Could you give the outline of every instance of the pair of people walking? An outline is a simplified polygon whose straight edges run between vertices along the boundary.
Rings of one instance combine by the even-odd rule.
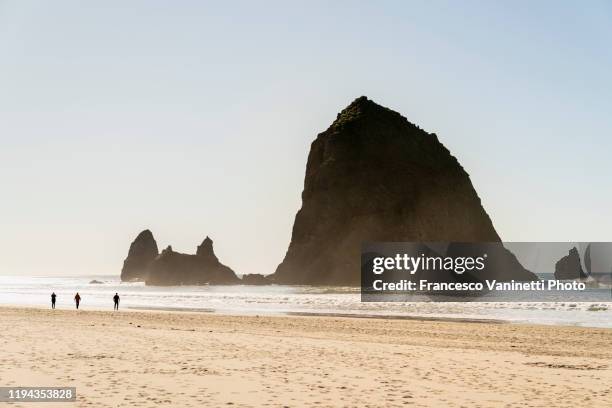
[[[119,304],[120,298],[117,292],[113,297],[114,305],[114,310],[118,310],[119,308]],[[81,295],[77,292],[74,298],[74,300],[78,311],[81,299]],[[51,295],[51,303],[52,309],[56,309],[55,308],[57,296],[54,292]]]

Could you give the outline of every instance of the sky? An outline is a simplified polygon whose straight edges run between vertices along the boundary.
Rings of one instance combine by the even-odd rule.
[[[612,159],[612,3],[605,1],[257,1],[0,1],[0,275],[51,275],[118,274],[131,242],[145,227],[152,230],[160,249],[171,244],[175,250],[192,254],[207,234],[212,237],[219,259],[239,273],[272,273],[288,249],[295,212],[300,208],[306,161],[311,141],[331,124],[339,111],[361,94],[395,110],[429,132],[435,132],[465,168],[497,230],[504,241],[612,241]]]

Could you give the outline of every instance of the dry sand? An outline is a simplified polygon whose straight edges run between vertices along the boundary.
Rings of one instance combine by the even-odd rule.
[[[225,406],[357,406],[488,407],[492,406],[569,407],[612,407],[612,330],[500,324],[323,317],[277,317],[229,316],[200,313],[161,312],[120,312],[49,310],[21,308],[0,308],[0,386],[77,386],[77,403],[36,403],[29,406],[128,407],[170,406],[177,407]],[[27,406],[23,404],[0,404],[0,406]]]

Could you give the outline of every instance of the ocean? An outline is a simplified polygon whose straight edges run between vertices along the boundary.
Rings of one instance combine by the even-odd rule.
[[[284,286],[280,285],[256,286],[193,286],[159,287],[146,286],[142,283],[122,283],[117,276],[30,277],[0,276],[0,305],[8,305],[50,307],[50,293],[57,293],[57,309],[74,309],[73,297],[78,290],[82,298],[81,309],[113,310],[113,296],[117,291],[121,297],[120,309],[140,309],[198,311],[210,313],[279,315],[296,314],[345,315],[408,318],[495,320],[512,323],[524,323],[594,327],[612,327],[612,301],[584,302],[578,297],[565,297],[562,301],[544,302],[388,302],[381,303],[361,302],[360,288],[344,287]],[[89,282],[96,279],[100,284]]]

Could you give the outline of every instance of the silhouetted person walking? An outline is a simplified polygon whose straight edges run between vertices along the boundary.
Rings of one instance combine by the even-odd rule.
[[[51,301],[52,309],[55,309],[56,299],[56,294],[53,292],[51,295]]]
[[[81,298],[78,292],[77,292],[74,298],[76,305],[76,309],[79,309],[79,306]]]
[[[116,293],[113,298],[114,302],[114,310],[118,310],[119,308],[119,304],[120,298],[118,294],[119,293]]]

